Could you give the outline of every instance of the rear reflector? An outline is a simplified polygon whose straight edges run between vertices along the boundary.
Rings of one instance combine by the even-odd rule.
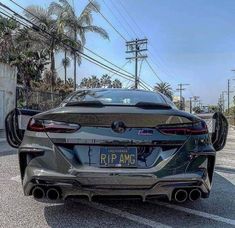
[[[208,132],[207,126],[205,122],[203,121],[198,121],[200,122],[193,123],[179,124],[175,124],[161,125],[157,126],[157,128],[161,133],[173,135],[194,135],[207,134]]]
[[[39,120],[32,118],[29,122],[26,130],[38,132],[42,132],[61,133],[71,133],[77,131],[80,127],[80,125],[78,124],[68,123],[55,121],[49,120]]]

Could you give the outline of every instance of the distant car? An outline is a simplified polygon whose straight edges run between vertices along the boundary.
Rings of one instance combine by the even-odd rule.
[[[211,190],[216,153],[224,147],[226,141],[228,126],[227,122],[223,115],[218,113],[211,117],[213,121],[214,131],[209,135],[206,121],[196,116],[178,110],[170,100],[160,93],[150,92],[139,90],[115,89],[84,89],[73,93],[63,101],[60,107],[41,113],[31,110],[14,110],[6,117],[6,128],[8,141],[11,146],[19,148],[19,162],[24,194],[33,196],[38,199],[46,197],[51,200],[65,199],[69,196],[86,196],[91,200],[95,197],[139,197],[144,201],[154,197],[165,196],[170,200],[174,200],[178,202],[184,202],[188,199],[192,201],[209,196]],[[28,124],[26,131],[24,125]]]

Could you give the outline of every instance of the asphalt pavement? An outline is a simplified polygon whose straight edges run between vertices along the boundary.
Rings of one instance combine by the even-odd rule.
[[[153,200],[144,203],[139,201],[110,201],[88,202],[87,200],[73,199],[69,199],[64,202],[60,202],[52,203],[35,201],[32,197],[24,197],[20,181],[18,161],[16,150],[9,147],[4,139],[0,139],[0,227],[104,227],[170,227],[235,227],[235,130],[230,130],[227,144],[223,151],[218,152],[216,169],[212,191],[209,199],[204,199],[194,202],[188,202],[184,204],[175,204],[164,201]]]

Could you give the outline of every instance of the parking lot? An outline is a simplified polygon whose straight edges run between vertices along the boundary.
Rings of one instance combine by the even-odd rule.
[[[0,143],[0,227],[137,227],[219,227],[235,227],[235,130],[230,130],[228,141],[226,147],[223,151],[218,152],[216,170],[214,177],[214,183],[211,194],[209,199],[202,199],[193,203],[189,202],[182,204],[175,204],[164,201],[159,201],[155,200],[143,203],[138,201],[110,201],[88,202],[87,200],[75,199],[70,199],[65,202],[49,203],[36,201],[31,197],[27,197],[23,196],[20,180],[16,150],[10,148],[3,142]]]

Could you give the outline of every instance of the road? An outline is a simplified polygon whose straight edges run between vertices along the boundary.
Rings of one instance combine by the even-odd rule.
[[[218,153],[216,169],[213,188],[209,199],[202,199],[193,203],[188,202],[184,204],[171,204],[165,201],[159,201],[155,200],[143,203],[138,201],[112,201],[90,202],[85,200],[71,199],[64,202],[51,203],[35,201],[32,197],[27,197],[23,196],[20,180],[18,163],[16,151],[10,148],[0,140],[0,227],[104,227],[182,227],[235,227],[235,130],[230,130],[227,144],[224,150]]]

